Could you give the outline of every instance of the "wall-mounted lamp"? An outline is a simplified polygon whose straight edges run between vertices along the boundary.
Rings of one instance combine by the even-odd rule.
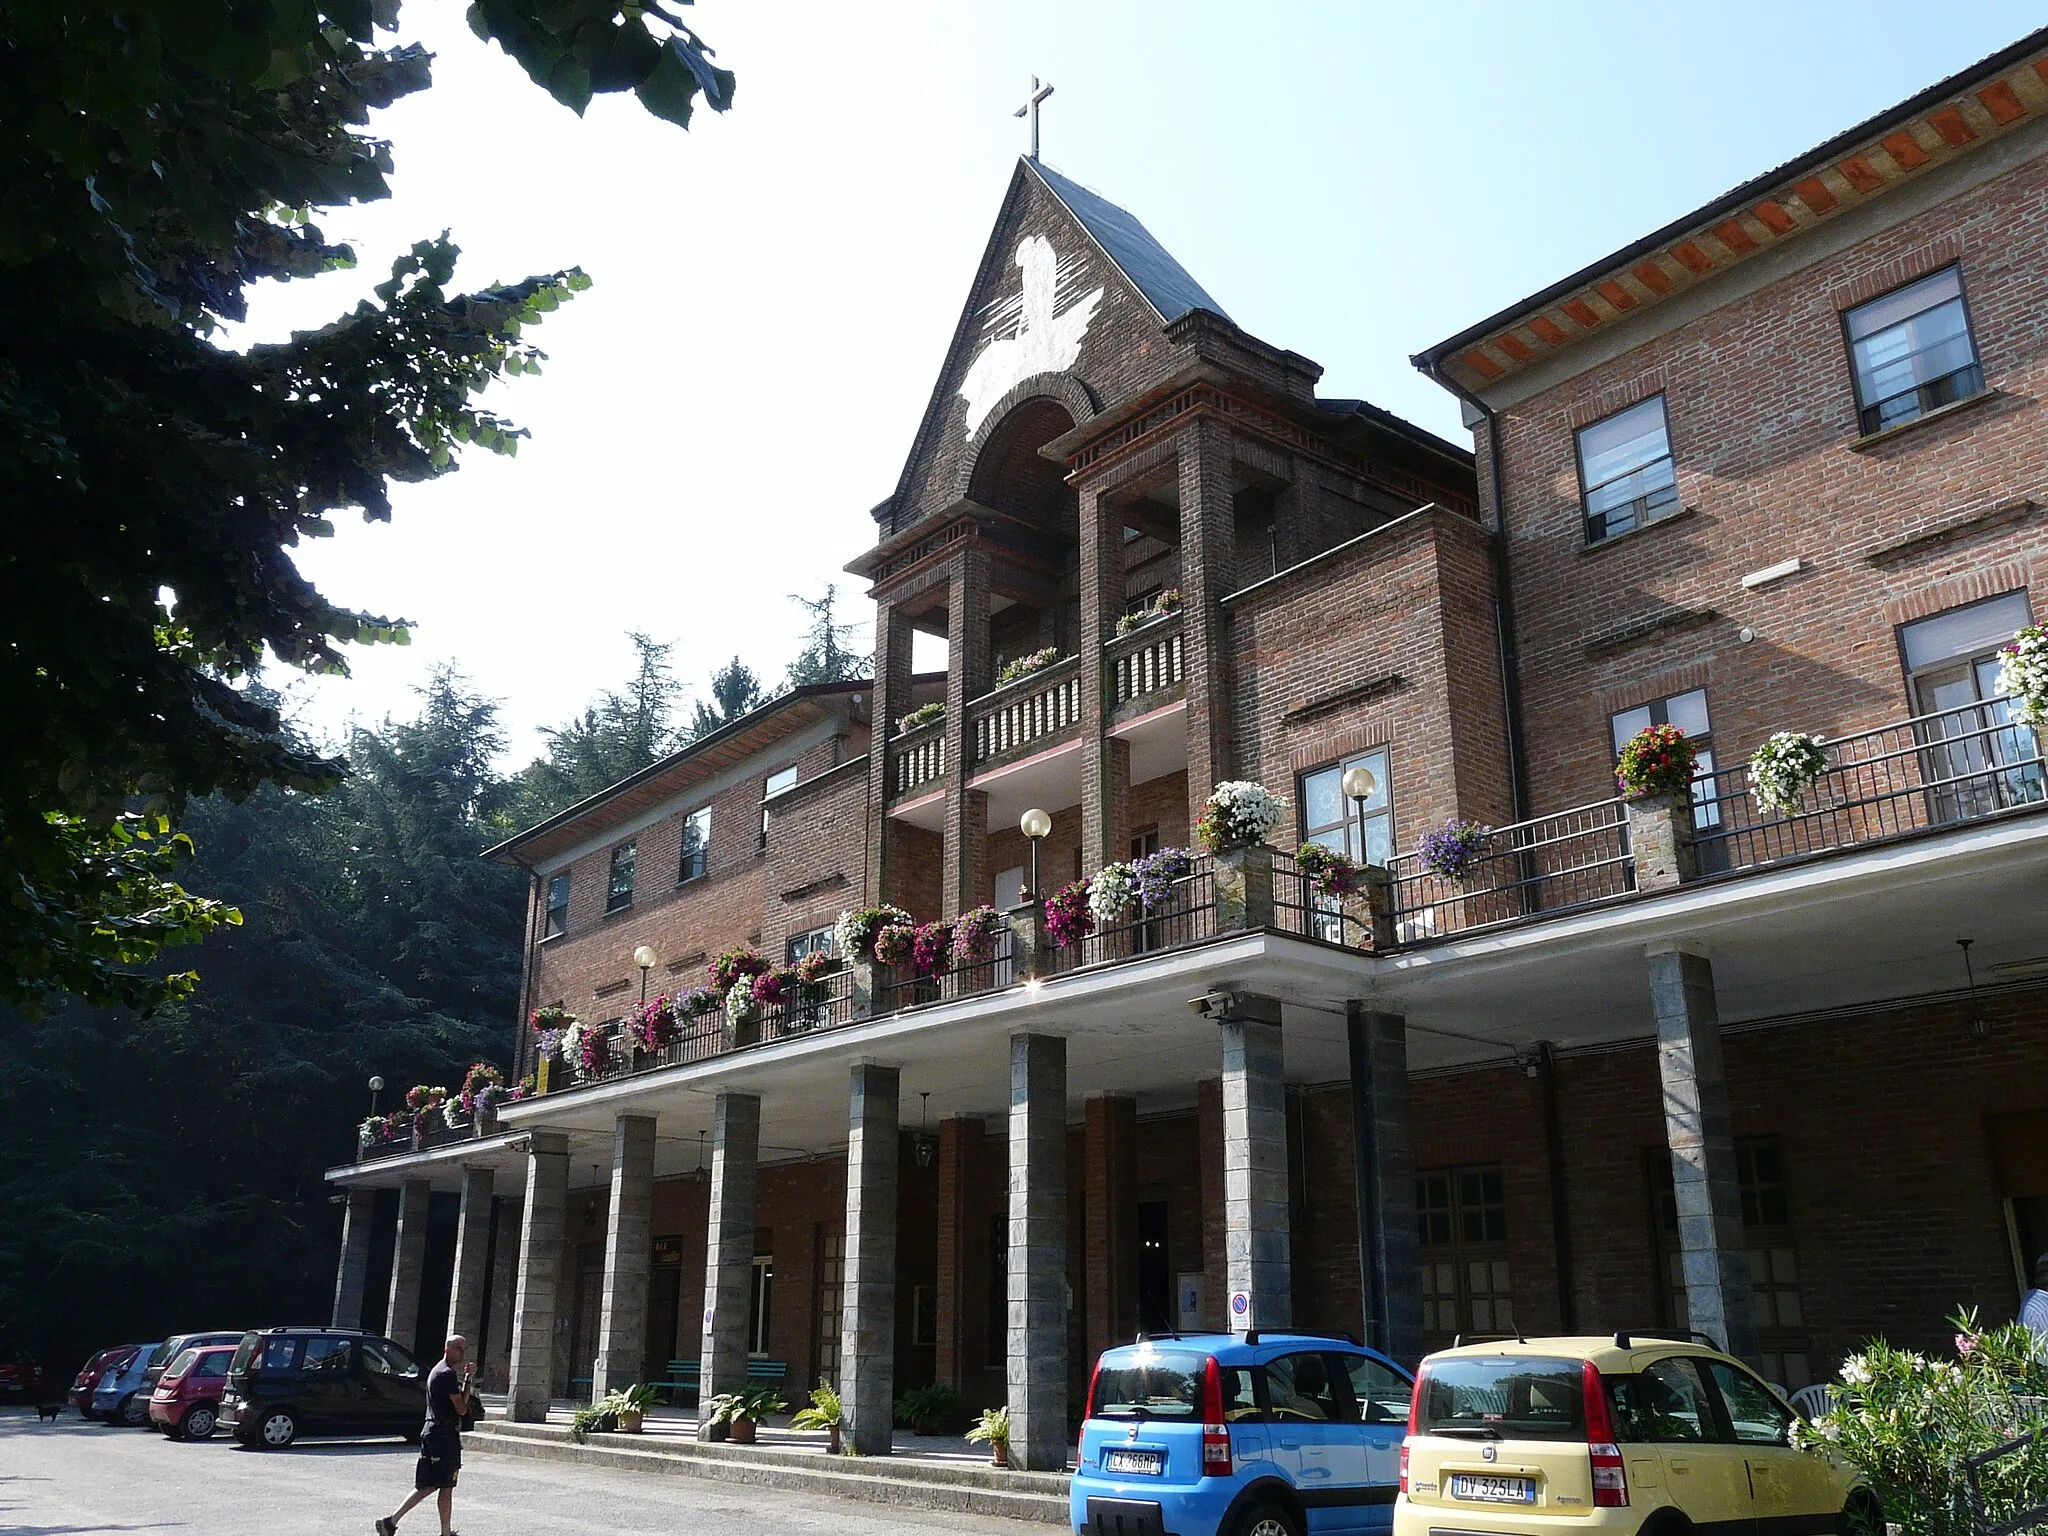
[[[1969,1029],[1974,1038],[1981,1040],[1986,1039],[1992,1031],[1992,1021],[1978,1009],[1973,967],[1970,956],[1970,949],[1974,942],[1972,938],[1960,938],[1956,941],[1963,954],[1970,997],[1970,1010]]]
[[[921,1091],[920,1125],[913,1142],[916,1164],[921,1169],[929,1169],[934,1166],[938,1149],[938,1138],[930,1134],[926,1128],[930,1093]]]
[[[1020,830],[1030,841],[1029,886],[1023,894],[1026,898],[1035,899],[1039,898],[1040,868],[1040,845],[1051,829],[1052,823],[1050,815],[1042,809],[1034,807],[1026,811],[1020,819]]]

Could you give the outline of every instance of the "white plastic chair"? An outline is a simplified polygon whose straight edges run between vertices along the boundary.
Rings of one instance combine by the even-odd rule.
[[[1834,1391],[1828,1384],[1816,1383],[1803,1387],[1790,1395],[1789,1403],[1802,1419],[1811,1421],[1830,1411],[1836,1400]]]

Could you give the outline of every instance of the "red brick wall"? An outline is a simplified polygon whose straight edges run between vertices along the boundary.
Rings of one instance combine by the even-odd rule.
[[[848,762],[826,777],[803,782],[771,803],[763,882],[764,910],[760,921],[763,953],[778,964],[784,958],[788,936],[834,922],[841,911],[858,906],[865,879],[863,834],[871,791],[864,759]]]
[[[2048,388],[2048,319],[2040,303],[2040,273],[2048,252],[2048,162],[2037,160],[1753,292],[1509,408],[1503,417],[1504,463],[1533,796],[1540,810],[1611,796],[1608,713],[1704,683],[1721,764],[1739,761],[1776,729],[1802,729],[1836,737],[1909,714],[1894,625],[1990,593],[2048,585],[2048,523],[2034,515],[1877,565],[1870,557],[1964,514],[2043,494],[2048,446],[2037,401]],[[1865,298],[1958,260],[1982,368],[1997,397],[1862,452],[1840,312]],[[1589,550],[1581,533],[1573,429],[1663,390],[1680,496],[1689,513]],[[1696,620],[1619,650],[1601,648],[1600,637],[1649,615],[1686,609]],[[1741,576],[1796,556],[1806,568],[1763,589],[1744,590]]]

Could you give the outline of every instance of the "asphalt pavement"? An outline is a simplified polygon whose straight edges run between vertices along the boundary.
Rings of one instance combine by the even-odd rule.
[[[72,1536],[76,1533],[201,1532],[249,1536],[370,1536],[375,1518],[394,1509],[411,1487],[415,1450],[395,1441],[307,1441],[282,1452],[246,1451],[223,1437],[199,1443],[169,1441],[153,1430],[111,1428],[82,1422],[71,1409],[55,1424],[40,1424],[33,1409],[0,1409],[0,1536]],[[466,1458],[455,1500],[455,1528],[465,1536],[675,1536],[679,1532],[716,1532],[718,1536],[933,1536],[1048,1536],[1046,1525],[850,1502],[796,1492],[477,1453]],[[399,1528],[405,1536],[438,1536],[432,1500],[413,1511]]]

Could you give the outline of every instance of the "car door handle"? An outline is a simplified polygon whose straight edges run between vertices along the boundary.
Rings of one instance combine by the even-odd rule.
[[[1688,1474],[1692,1469],[1692,1464],[1686,1459],[1674,1458],[1668,1463],[1670,1471],[1676,1474]]]

